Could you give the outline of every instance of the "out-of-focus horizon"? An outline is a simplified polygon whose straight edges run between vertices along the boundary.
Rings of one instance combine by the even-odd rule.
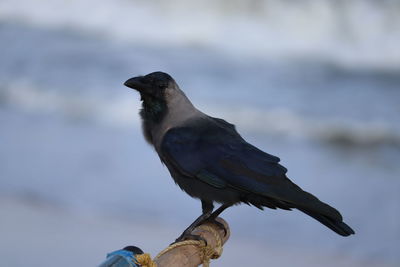
[[[356,235],[347,239],[338,237],[299,212],[271,211],[260,212],[247,206],[234,207],[222,215],[230,223],[233,233],[222,257],[215,264],[219,266],[247,265],[239,251],[253,258],[252,265],[307,266],[395,266],[400,263],[398,244],[400,240],[400,165],[400,1],[332,1],[271,1],[219,1],[61,0],[1,0],[0,5],[0,116],[2,124],[0,134],[0,201],[7,220],[0,220],[0,256],[10,267],[23,265],[17,254],[18,244],[34,245],[29,257],[49,267],[57,255],[69,258],[64,265],[94,265],[103,259],[104,253],[132,243],[154,254],[171,242],[200,212],[200,203],[180,191],[142,137],[137,113],[140,106],[138,95],[121,84],[130,77],[159,70],[170,73],[198,108],[214,116],[221,117],[237,125],[238,131],[258,147],[281,158],[293,181],[341,211],[347,223],[355,229]],[[57,244],[53,258],[42,253]],[[83,226],[70,226],[80,222]]]

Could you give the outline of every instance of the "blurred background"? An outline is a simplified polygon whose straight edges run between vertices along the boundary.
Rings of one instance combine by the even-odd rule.
[[[130,245],[137,245],[154,256],[176,238],[201,212],[200,202],[189,197],[177,187],[155,153],[142,137],[138,112],[140,106],[139,95],[121,84],[130,77],[160,70],[170,73],[197,107],[211,115],[224,118],[233,123],[244,137],[263,150],[280,157],[292,180],[342,212],[346,222],[355,229],[356,235],[344,239],[298,211],[258,210],[245,205],[229,209],[221,215],[230,223],[232,234],[221,258],[213,266],[400,266],[400,1],[396,0],[268,0],[144,1],[138,0],[0,0],[0,265],[9,267],[22,266],[95,266],[105,259],[106,253]]]

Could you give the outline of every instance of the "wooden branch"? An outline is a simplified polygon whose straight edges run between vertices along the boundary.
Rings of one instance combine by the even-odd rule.
[[[198,266],[204,262],[204,254],[205,252],[204,247],[197,245],[201,242],[198,242],[198,244],[187,244],[180,246],[174,248],[155,258],[154,260],[158,267],[169,267],[173,266],[178,267],[193,267]],[[191,234],[198,235],[204,238],[207,242],[207,248],[209,252],[217,254],[215,257],[219,257],[222,252],[222,248],[223,244],[227,241],[230,235],[229,227],[226,221],[221,218],[217,218],[217,221],[221,222],[225,227],[227,231],[226,236],[224,230],[220,228],[216,225],[211,223],[207,223],[196,228],[194,230]]]

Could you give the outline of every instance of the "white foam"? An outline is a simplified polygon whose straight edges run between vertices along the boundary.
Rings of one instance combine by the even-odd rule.
[[[14,83],[5,89],[3,94],[8,104],[16,106],[22,110],[47,113],[56,114],[78,120],[82,119],[95,121],[106,124],[113,127],[122,127],[134,123],[138,125],[139,121],[136,115],[139,106],[139,102],[120,95],[111,101],[110,98],[90,96],[84,97],[80,94],[76,95],[57,93],[59,92],[40,90],[26,83]]]
[[[400,68],[400,54],[397,49],[400,45],[400,21],[398,1],[379,2],[354,0],[341,2],[327,0],[313,1],[223,1],[192,1],[176,0],[172,1],[82,0],[40,0],[36,1],[24,0],[1,0],[0,5],[0,20],[17,20],[43,27],[69,28],[97,33],[115,40],[132,42],[203,46],[212,47],[228,53],[267,58],[302,56],[320,57],[350,67],[364,68],[395,69]]]
[[[200,109],[213,116],[220,117],[237,125],[240,132],[245,132],[284,136],[292,138],[308,138],[351,145],[366,145],[393,144],[400,145],[400,129],[395,125],[382,121],[358,121],[350,119],[328,117],[320,118],[310,118],[297,114],[293,110],[282,108],[276,108],[267,110],[254,108],[247,106],[211,106],[205,103],[198,105]],[[79,120],[90,120],[113,127],[129,127],[133,124],[139,127],[139,118],[137,114],[141,103],[131,95],[119,94],[112,99],[91,95],[84,97],[80,95],[69,95],[57,93],[50,91],[36,89],[31,85],[19,83],[8,87],[4,91],[4,97],[8,103],[24,110],[57,114]]]
[[[296,113],[292,110],[281,108],[276,109],[264,110],[246,107],[241,108],[239,107],[232,108],[219,106],[218,108],[210,109],[212,113],[238,125],[242,129],[249,132],[255,133],[279,135],[294,138],[311,138],[326,141],[352,145],[374,145],[387,143],[400,145],[400,129],[396,128],[383,121],[357,121],[349,119],[321,118],[307,118]]]

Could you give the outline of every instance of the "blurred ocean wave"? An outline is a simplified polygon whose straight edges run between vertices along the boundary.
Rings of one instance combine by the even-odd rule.
[[[349,68],[376,69],[400,69],[400,55],[398,48],[400,41],[400,1],[349,0],[345,1],[328,0],[312,1],[253,0],[249,1],[229,0],[186,1],[182,0],[167,1],[163,0],[146,1],[140,0],[73,0],[69,1],[59,0],[42,0],[33,2],[29,0],[3,0],[0,4],[0,19],[48,28],[61,28],[93,33],[103,37],[130,43],[160,43],[173,46],[180,45],[199,47],[212,47],[231,54],[240,53],[241,57],[246,56],[259,58],[306,57],[318,57]]]
[[[102,122],[111,126],[126,127],[133,123],[139,124],[137,116],[132,117],[140,107],[137,94],[122,86],[123,81],[132,76],[162,69],[171,73],[197,106],[215,116],[226,118],[248,132],[293,137],[310,138],[338,145],[357,146],[400,145],[400,107],[398,103],[400,96],[400,72],[393,70],[378,70],[348,69],[316,59],[269,60],[257,59],[238,60],[225,54],[219,55],[213,51],[193,48],[133,45],[117,43],[94,36],[83,36],[75,32],[44,29],[7,22],[0,27],[0,48],[4,53],[0,66],[0,105],[7,105],[17,109],[61,115],[71,119]]]
[[[314,139],[333,144],[352,146],[400,145],[400,107],[398,103],[400,96],[400,70],[380,70],[348,69],[316,58],[290,60],[238,59],[214,51],[195,48],[162,46],[155,44],[148,46],[118,43],[92,35],[82,36],[79,32],[39,28],[18,23],[6,22],[0,28],[0,49],[4,52],[0,66],[0,105],[7,105],[17,109],[62,115],[70,119],[103,122],[110,126],[127,127],[132,123],[138,124],[138,116],[133,116],[140,107],[137,94],[122,85],[126,78],[156,70],[162,70],[170,72],[197,106],[215,116],[222,117],[238,125],[239,130],[244,129],[249,132],[289,137]]]
[[[296,113],[289,108],[265,109],[256,109],[252,107],[236,105],[234,109],[230,106],[211,106],[206,103],[198,103],[211,113],[235,123],[240,131],[244,131],[251,134],[260,134],[294,138],[305,138],[317,140],[339,145],[352,146],[366,146],[389,145],[400,147],[400,125],[392,125],[386,121],[360,121],[348,119],[322,118],[309,118]],[[65,95],[33,88],[26,85],[19,84],[1,89],[0,105],[10,106],[22,110],[38,113],[48,113],[61,115],[68,119],[104,124],[109,127],[119,127],[128,128],[133,124],[139,125],[139,116],[131,116],[137,113],[140,108],[140,101],[133,101],[128,98],[119,96],[112,99],[93,95],[89,95],[84,98],[80,95]]]

